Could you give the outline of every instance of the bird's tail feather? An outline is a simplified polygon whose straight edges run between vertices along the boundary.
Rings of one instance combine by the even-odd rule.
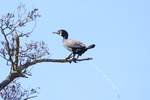
[[[87,49],[91,49],[95,47],[95,44],[92,44],[88,46]]]

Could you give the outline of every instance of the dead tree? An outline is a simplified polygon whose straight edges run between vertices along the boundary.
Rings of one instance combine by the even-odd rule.
[[[33,30],[35,26],[34,21],[35,23],[36,19],[40,17],[40,14],[38,13],[38,9],[34,9],[30,11],[28,11],[22,7],[18,7],[17,14],[13,13],[8,13],[0,18],[0,57],[6,61],[6,65],[10,67],[9,73],[5,80],[4,79],[1,83],[0,81],[0,91],[6,87],[6,86],[17,78],[21,77],[23,78],[27,78],[29,74],[27,73],[28,68],[39,63],[47,62],[60,63],[67,63],[72,62],[72,59],[66,60],[65,58],[61,59],[50,59],[49,56],[49,50],[45,42],[43,41],[34,41],[27,43],[26,43],[24,39],[28,39],[28,38],[33,31]],[[28,28],[32,30],[28,31],[25,31],[25,28],[30,24],[34,25],[33,26],[33,28]],[[93,58],[86,58],[84,59],[77,59],[77,61],[91,60]]]

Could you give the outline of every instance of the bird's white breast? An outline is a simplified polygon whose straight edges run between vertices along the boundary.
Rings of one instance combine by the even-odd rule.
[[[81,42],[76,40],[69,39],[65,39],[64,38],[63,43],[64,46],[67,50],[72,51],[72,48],[76,48],[79,49],[87,46],[84,46],[86,45]]]

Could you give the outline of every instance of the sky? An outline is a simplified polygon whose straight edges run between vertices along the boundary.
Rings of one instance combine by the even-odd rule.
[[[31,70],[32,76],[27,79],[18,79],[26,89],[37,87],[40,87],[38,97],[32,100],[150,100],[150,78],[149,80],[150,72],[150,38],[150,1],[148,0],[10,0],[1,0],[0,7],[0,16],[7,12],[14,11],[21,1],[29,9],[38,8],[42,16],[37,20],[37,24],[36,28],[30,38],[33,40],[45,41],[49,48],[51,54],[51,58],[64,58],[70,53],[62,46],[62,38],[57,35],[51,34],[51,33],[60,29],[65,29],[70,33],[69,38],[81,41],[88,45],[93,44],[91,43],[97,44],[95,48],[86,52],[81,58],[93,57],[93,60],[76,63],[69,64],[49,63],[44,63],[33,66]],[[1,67],[0,74],[1,72],[0,80],[4,79],[6,74],[5,69],[7,68]]]

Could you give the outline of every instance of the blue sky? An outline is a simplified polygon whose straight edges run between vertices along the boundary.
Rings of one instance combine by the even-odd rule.
[[[149,75],[150,67],[149,69],[150,63],[150,33],[150,0],[52,0],[12,0],[14,1],[6,0],[1,0],[0,9],[0,15],[4,14],[9,11],[13,11],[17,6],[21,2],[25,3],[27,8],[31,8],[38,7],[42,16],[37,22],[37,26],[31,38],[34,40],[41,40],[45,41],[48,45],[50,49],[51,54],[51,58],[64,58],[70,53],[62,47],[62,38],[56,35],[51,34],[52,32],[62,28],[67,30],[70,34],[70,38],[80,40],[88,44],[95,43],[97,47],[87,52],[82,57],[91,57],[95,58],[91,61],[82,62],[75,64],[67,64],[45,63],[36,65],[32,67],[32,74],[33,76],[27,79],[19,79],[22,83],[27,89],[33,87],[42,87],[39,91],[40,93],[35,100],[150,100],[150,85]],[[0,71],[3,75],[1,75],[0,79],[3,80],[2,76],[5,75],[4,67],[3,69],[2,66]],[[120,94],[120,98],[117,97],[116,94]]]

